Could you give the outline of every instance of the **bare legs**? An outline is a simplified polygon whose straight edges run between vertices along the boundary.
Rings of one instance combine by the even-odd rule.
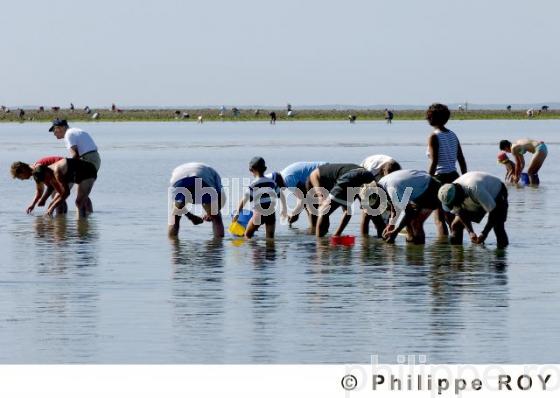
[[[77,190],[76,205],[78,212],[80,218],[85,218],[93,209],[93,207],[89,195],[95,182],[95,178],[91,178],[83,181],[79,184]]]
[[[528,175],[529,179],[531,185],[539,185],[538,173],[544,162],[547,156],[546,152],[542,151],[537,151],[533,156],[527,170]]]
[[[202,204],[203,208],[207,214],[202,218],[190,213],[185,214],[185,217],[189,219],[193,225],[197,225],[201,224],[206,221],[212,222],[213,234],[215,238],[220,238],[224,237],[224,226],[222,216],[220,211],[215,215],[212,214],[211,204]],[[178,236],[179,231],[180,227],[181,215],[175,215],[174,221],[174,225],[169,225],[168,229],[168,233],[170,237],[174,237]]]
[[[275,215],[265,216],[254,211],[253,216],[247,225],[245,233],[245,237],[249,239],[252,238],[261,225],[264,224],[265,226],[265,234],[267,239],[273,239],[275,232]]]

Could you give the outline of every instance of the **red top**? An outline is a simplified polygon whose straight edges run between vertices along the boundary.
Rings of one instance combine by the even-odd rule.
[[[48,166],[49,166],[65,158],[58,156],[48,156],[50,157],[46,157],[42,158],[35,162],[35,165]]]

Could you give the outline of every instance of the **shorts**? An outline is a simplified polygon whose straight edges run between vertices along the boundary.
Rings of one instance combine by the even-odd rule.
[[[538,153],[543,153],[546,155],[548,155],[548,150],[547,146],[544,142],[540,142],[535,148],[535,154]]]
[[[438,198],[438,192],[441,185],[439,181],[436,178],[432,177],[428,186],[426,190],[417,198],[411,202],[415,204],[418,208],[423,209],[437,209],[441,207],[441,203]]]
[[[192,198],[193,204],[212,204],[216,199],[218,203],[222,204],[221,192],[217,191],[215,188],[211,187],[202,180],[202,185],[198,184],[199,187],[206,188],[204,192],[201,193],[196,191],[197,184],[196,181],[200,177],[187,177],[177,181],[173,184],[173,188],[183,188],[190,192]],[[175,196],[175,201],[185,203],[185,196],[181,193],[177,193]],[[208,190],[214,191],[209,193]]]
[[[254,221],[259,214],[260,216],[260,223],[258,224],[255,223],[255,225],[271,225],[276,223],[276,215],[277,214],[273,213],[269,215],[265,215],[257,212],[254,212],[253,219]]]
[[[438,174],[433,177],[441,184],[441,185],[453,183],[459,176],[458,172],[454,171],[454,172]]]
[[[99,155],[98,151],[92,151],[84,154],[79,158],[83,160],[93,164],[97,170],[95,171],[99,171],[101,163],[100,155]]]

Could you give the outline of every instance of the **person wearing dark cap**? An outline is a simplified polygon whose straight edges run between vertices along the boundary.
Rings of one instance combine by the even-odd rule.
[[[482,172],[469,172],[464,174],[452,183],[443,185],[439,190],[438,197],[443,205],[444,210],[456,214],[451,226],[451,244],[462,244],[463,238],[463,229],[466,229],[473,243],[481,244],[485,242],[489,232],[493,229],[497,239],[497,248],[504,248],[508,246],[509,242],[505,227],[508,209],[508,192],[506,186],[498,177]],[[477,236],[471,222],[480,223],[487,212],[488,220],[481,234]]]
[[[101,161],[96,144],[90,135],[86,132],[78,128],[70,128],[66,120],[57,118],[53,120],[52,125],[49,130],[49,131],[53,133],[57,139],[64,139],[66,146],[70,153],[70,158],[79,159],[92,163],[99,172]]]
[[[248,190],[238,206],[237,213],[232,220],[237,221],[238,215],[243,209],[245,205],[249,201],[253,203],[253,215],[246,227],[245,234],[245,238],[251,238],[261,225],[265,225],[266,238],[270,239],[274,238],[276,221],[275,212],[276,197],[280,196],[280,190],[275,180],[264,175],[267,168],[263,157],[253,157],[249,163],[249,170],[256,179],[250,185]]]

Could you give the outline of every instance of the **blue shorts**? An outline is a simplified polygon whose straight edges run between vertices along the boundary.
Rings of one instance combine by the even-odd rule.
[[[545,154],[546,155],[548,155],[548,149],[545,143],[544,142],[540,142],[535,148],[535,153],[537,153],[541,152]]]
[[[201,177],[186,177],[179,180],[173,184],[173,188],[183,188],[190,192],[192,199],[194,204],[210,204],[214,201],[212,199],[217,199],[219,204],[221,201],[221,192],[215,190],[215,188],[211,187],[202,180],[201,187],[206,188],[213,189],[216,193],[215,195],[210,194],[207,189],[202,194],[197,192],[196,191],[196,180]],[[181,193],[175,194],[175,201],[181,203],[185,204],[185,196]]]

